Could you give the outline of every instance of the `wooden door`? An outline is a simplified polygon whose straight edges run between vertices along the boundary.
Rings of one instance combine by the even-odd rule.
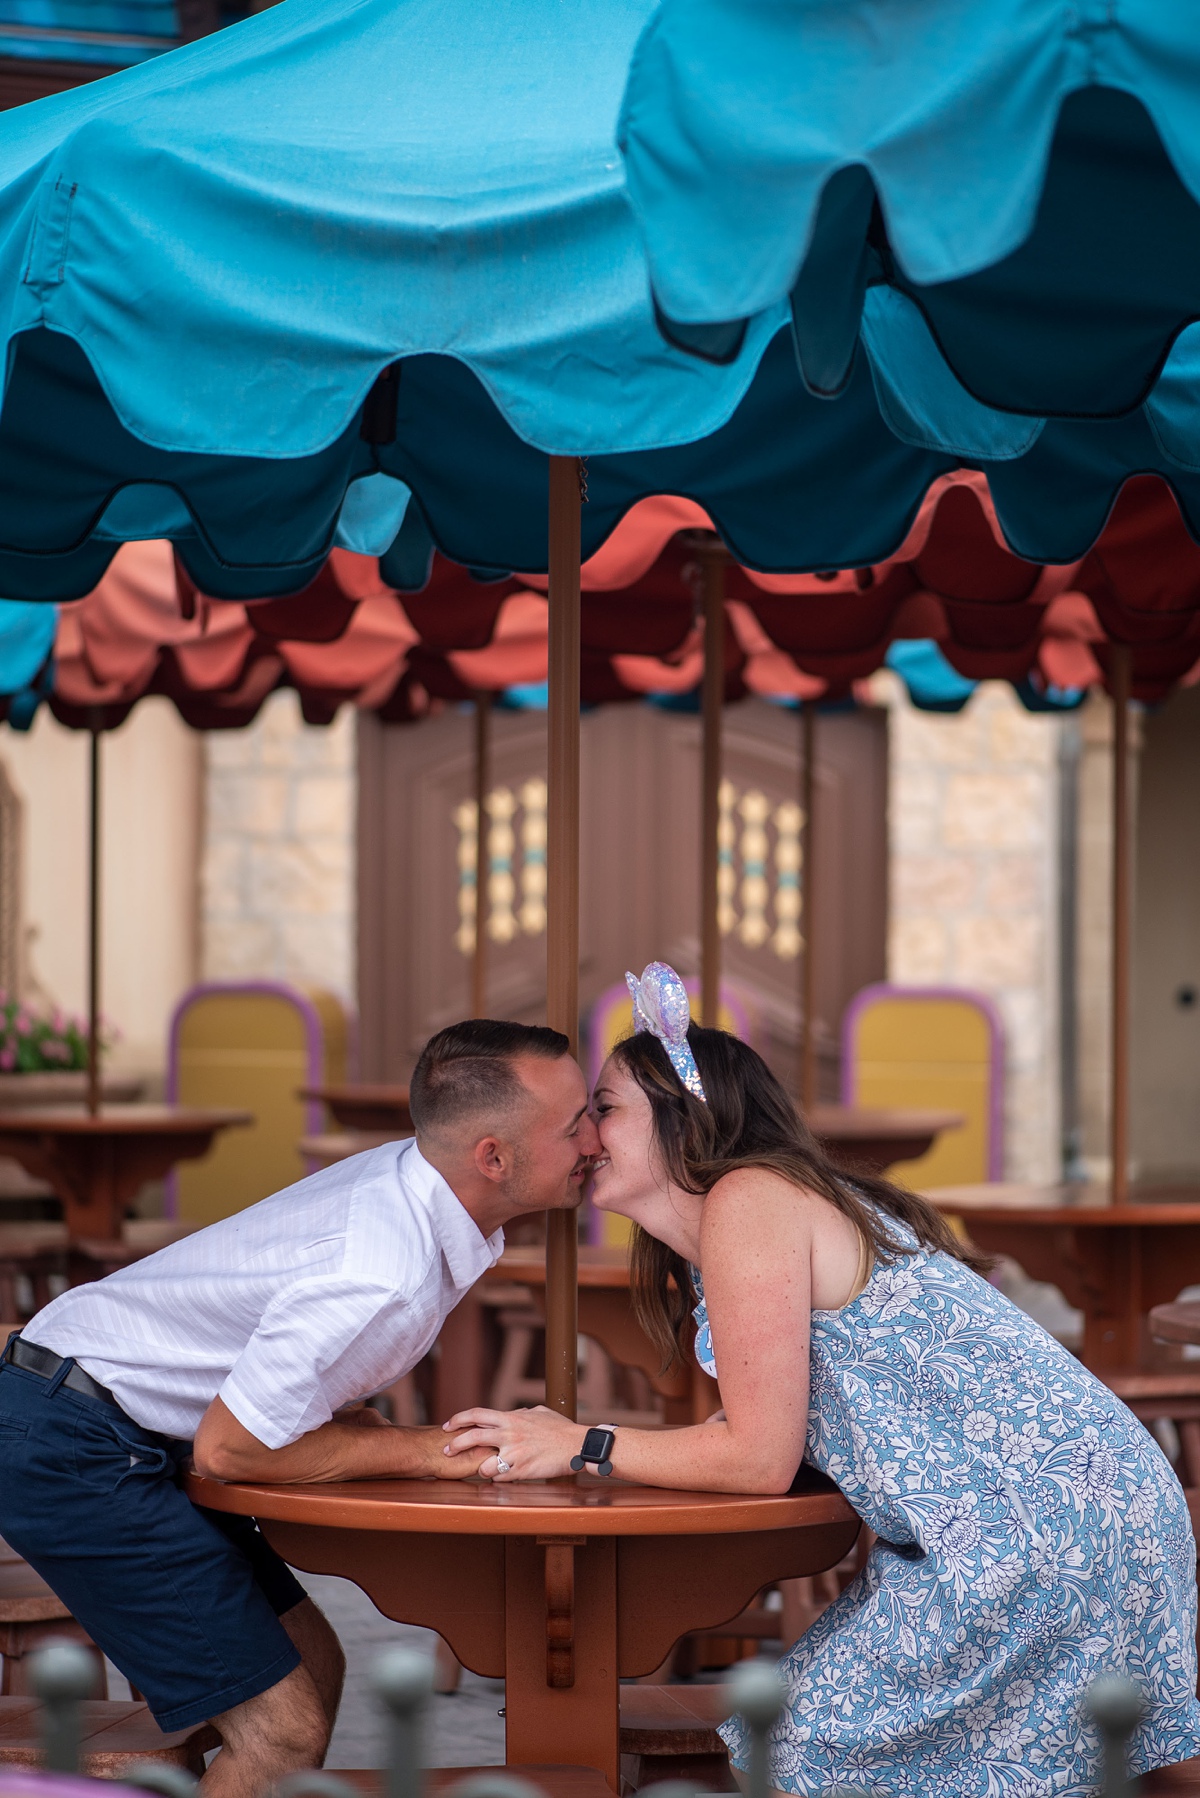
[[[359,736],[359,978],[363,1077],[404,1079],[427,1035],[470,1009],[470,965],[460,861],[473,858],[467,809],[474,787],[469,712],[450,710],[417,726],[387,726],[364,715]],[[583,717],[581,751],[581,1000],[584,1007],[625,972],[660,957],[691,974],[698,963],[699,721],[695,715],[630,704],[602,708]],[[750,1002],[760,1046],[790,1085],[794,1078],[798,1017],[797,924],[786,897],[799,800],[799,724],[795,712],[748,700],[725,712],[725,968]],[[814,911],[817,935],[817,1016],[824,1092],[836,1096],[836,1041],[842,1012],[854,991],[886,974],[886,718],[882,712],[858,710],[819,719]],[[492,773],[492,888],[488,1008],[496,1014],[538,1022],[544,1013],[544,923],[540,915],[538,787],[545,775],[545,714],[498,712],[494,718]]]

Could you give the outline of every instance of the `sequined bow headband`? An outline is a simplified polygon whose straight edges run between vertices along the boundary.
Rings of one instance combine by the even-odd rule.
[[[695,1060],[686,1036],[691,1016],[688,994],[678,974],[667,964],[653,962],[646,967],[640,980],[628,971],[625,977],[632,999],[635,1032],[648,1031],[662,1043],[675,1071],[688,1092],[705,1103],[707,1099]]]

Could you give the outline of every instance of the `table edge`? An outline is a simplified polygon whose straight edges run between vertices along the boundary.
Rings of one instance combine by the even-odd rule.
[[[708,1512],[695,1507],[688,1516],[688,1498],[711,1498],[711,1494],[679,1494],[679,1506],[647,1505],[644,1510],[631,1507],[579,1506],[548,1507],[436,1505],[362,1497],[342,1486],[335,1494],[327,1488],[215,1482],[189,1472],[184,1487],[192,1501],[210,1509],[277,1522],[306,1524],[326,1528],[369,1530],[379,1533],[508,1536],[643,1536],[751,1534],[780,1529],[817,1527],[858,1521],[857,1515],[838,1490],[777,1496],[729,1495],[729,1504]],[[312,1516],[319,1499],[336,1503],[340,1514],[335,1522]]]

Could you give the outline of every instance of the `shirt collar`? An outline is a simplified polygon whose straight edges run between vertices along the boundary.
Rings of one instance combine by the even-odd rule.
[[[423,1157],[414,1138],[405,1148],[400,1161],[400,1177],[423,1201],[433,1224],[434,1231],[456,1288],[465,1291],[499,1260],[504,1247],[503,1229],[485,1238],[444,1177]]]

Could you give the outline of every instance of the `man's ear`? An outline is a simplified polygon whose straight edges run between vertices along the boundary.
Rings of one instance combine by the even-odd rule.
[[[474,1163],[477,1170],[483,1177],[499,1185],[511,1170],[511,1156],[508,1145],[493,1137],[485,1137],[476,1144],[474,1152]]]

